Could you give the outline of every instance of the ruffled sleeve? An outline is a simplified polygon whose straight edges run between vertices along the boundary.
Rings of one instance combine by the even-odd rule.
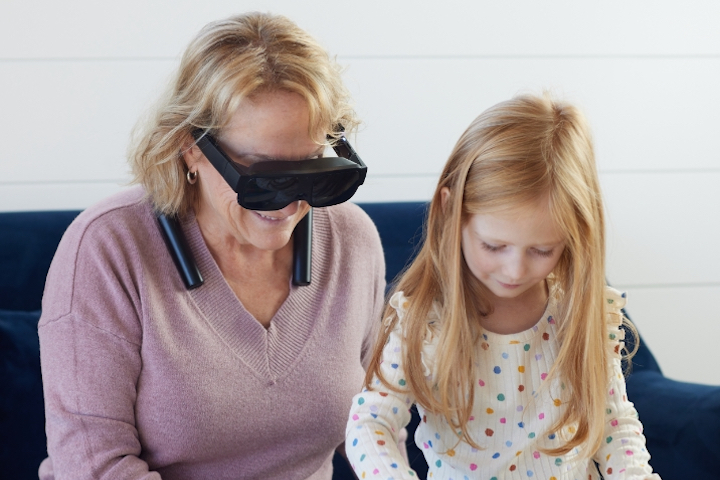
[[[626,306],[626,295],[608,286],[605,292],[607,327],[607,344],[610,351],[611,373],[607,395],[605,434],[601,447],[596,454],[594,459],[598,464],[602,474],[606,480],[620,479],[625,480],[661,480],[658,475],[652,473],[652,468],[649,464],[650,455],[646,448],[645,436],[642,434],[643,428],[633,404],[627,397],[626,386],[621,362],[625,333],[621,327],[623,320],[622,308]]]
[[[426,328],[426,332],[421,355],[421,359],[423,367],[423,373],[426,377],[430,378],[434,372],[435,362],[435,354],[439,337],[440,308],[436,302],[432,307],[428,314]],[[402,325],[409,305],[409,301],[402,291],[394,293],[389,302],[390,306],[396,310],[398,318],[397,326]],[[386,322],[390,320],[386,318]]]
[[[621,353],[624,347],[625,330],[620,328],[622,324],[624,316],[622,310],[626,304],[626,294],[610,287],[606,287],[605,293],[608,345],[611,351],[610,359],[621,358]]]

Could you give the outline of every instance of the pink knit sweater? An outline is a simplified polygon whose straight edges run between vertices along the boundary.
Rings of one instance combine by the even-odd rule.
[[[384,263],[379,236],[370,219],[356,206],[349,204],[315,210],[311,286],[293,287],[266,331],[244,308],[221,275],[192,214],[183,220],[183,228],[206,283],[193,291],[186,291],[166,248],[142,189],[131,189],[83,212],[71,225],[62,240],[48,274],[39,329],[46,412],[49,457],[40,466],[40,479],[144,479],[331,479],[333,451],[344,440],[344,428],[353,395],[359,391],[379,323],[384,293]]]

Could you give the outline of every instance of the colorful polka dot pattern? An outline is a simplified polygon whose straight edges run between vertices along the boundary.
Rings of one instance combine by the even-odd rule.
[[[527,331],[512,335],[484,334],[476,350],[478,375],[475,385],[475,403],[470,422],[471,435],[483,448],[478,450],[463,442],[458,443],[458,433],[442,418],[426,412],[418,405],[421,421],[415,439],[429,466],[428,478],[461,480],[478,478],[513,479],[598,479],[592,460],[577,461],[578,448],[560,458],[543,454],[541,449],[560,445],[562,433],[548,431],[564,411],[568,393],[560,381],[547,378],[558,351],[557,330],[552,303],[539,322]],[[355,396],[346,433],[347,454],[359,478],[386,479],[408,479],[417,478],[400,454],[397,445],[397,434],[410,420],[408,409],[415,400],[408,395],[389,391],[376,381],[375,390]],[[653,478],[641,426],[633,405],[627,400],[619,356],[613,356],[614,375],[608,388],[606,433],[604,443],[593,459],[599,463],[605,479]],[[402,329],[399,323],[391,334],[383,354],[382,372],[390,383],[401,387],[406,385],[401,355]],[[610,350],[619,350],[623,332],[619,328],[619,311],[625,304],[624,296],[609,288],[606,296],[614,315],[609,315],[608,342]],[[402,322],[408,300],[399,292],[390,301]],[[423,362],[432,373],[434,345],[426,345]],[[575,432],[571,426],[567,433]]]

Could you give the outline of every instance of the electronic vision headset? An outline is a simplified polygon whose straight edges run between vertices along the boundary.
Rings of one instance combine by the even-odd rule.
[[[236,193],[238,204],[246,209],[268,211],[281,209],[294,201],[303,200],[313,207],[325,207],[341,203],[350,199],[364,182],[367,172],[367,167],[343,135],[335,141],[333,148],[338,157],[323,157],[301,160],[266,160],[253,163],[247,166],[234,161],[224,152],[213,136],[201,130],[194,130],[193,135],[200,150]],[[158,220],[166,243],[186,287],[192,289],[202,285],[203,279],[185,239],[177,218],[158,214]],[[294,241],[293,284],[302,286],[311,284],[312,209],[296,226],[293,235]]]

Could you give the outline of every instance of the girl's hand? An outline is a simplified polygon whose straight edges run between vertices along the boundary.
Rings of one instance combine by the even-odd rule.
[[[398,440],[398,449],[404,459],[408,465],[410,464],[407,452],[406,443],[408,436],[408,432],[406,428],[402,428],[399,433]]]

